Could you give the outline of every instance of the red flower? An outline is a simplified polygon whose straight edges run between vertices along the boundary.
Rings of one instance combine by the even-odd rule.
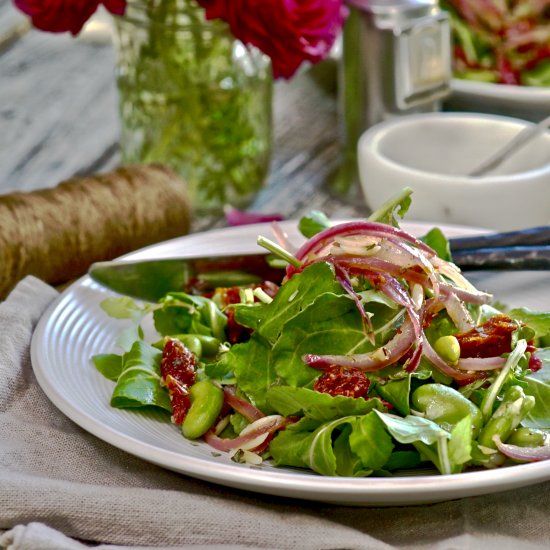
[[[45,31],[54,32],[64,32],[69,31],[74,35],[78,34],[86,22],[97,9],[101,3],[112,13],[116,15],[123,15],[125,10],[126,0],[13,0],[15,5],[23,12],[31,17],[33,25],[37,28]]]
[[[228,23],[233,34],[244,43],[254,45],[271,58],[274,77],[290,78],[304,61],[316,63],[327,56],[340,30],[346,13],[342,0],[196,0],[205,8],[207,19],[220,18]]]

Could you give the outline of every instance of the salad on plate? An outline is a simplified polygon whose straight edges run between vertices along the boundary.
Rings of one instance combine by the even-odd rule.
[[[162,409],[184,438],[210,446],[213,453],[228,453],[234,461],[260,466],[263,460],[275,465],[308,470],[324,476],[397,476],[407,471],[430,468],[442,474],[456,474],[471,469],[493,468],[550,458],[550,351],[543,346],[550,333],[550,313],[518,308],[509,310],[489,294],[472,286],[452,261],[446,237],[436,227],[420,240],[398,227],[411,201],[408,192],[384,205],[368,219],[333,225],[323,214],[313,213],[298,224],[307,241],[295,250],[275,225],[275,242],[259,235],[258,242],[272,253],[275,262],[286,263],[283,280],[239,287],[184,290],[169,293],[157,303],[141,302],[122,296],[106,298],[101,306],[110,316],[128,320],[117,341],[121,353],[107,351],[92,358],[97,370],[113,381],[112,406],[123,409]]]
[[[453,34],[454,56],[454,75],[458,78],[493,83],[541,87],[550,86],[550,2],[545,0],[444,0],[440,5],[449,13]]]

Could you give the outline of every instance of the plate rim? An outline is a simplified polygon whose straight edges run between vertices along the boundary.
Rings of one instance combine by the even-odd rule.
[[[453,78],[451,81],[451,89],[454,94],[458,94],[487,99],[493,98],[516,102],[542,103],[550,101],[550,87],[538,87],[509,85],[481,82],[472,80]]]
[[[32,337],[30,350],[32,367],[38,383],[50,401],[67,417],[88,432],[109,444],[134,456],[179,473],[222,485],[258,493],[345,505],[379,506],[433,503],[452,499],[493,493],[527,485],[550,478],[550,462],[544,461],[489,470],[471,471],[447,476],[434,475],[405,476],[389,478],[381,477],[349,478],[320,476],[284,467],[278,471],[210,461],[160,448],[125,433],[87,415],[52,384],[41,358],[41,347],[45,344],[44,337],[56,313],[63,310],[64,305],[78,289],[89,288],[106,295],[115,294],[102,288],[85,274],[69,286],[49,305],[38,322]],[[152,245],[125,255],[122,258],[142,258],[163,247],[170,247],[181,241],[229,231],[237,235],[251,233],[262,228],[268,228],[270,224],[256,224],[234,228],[223,228],[187,235]],[[479,234],[485,230],[443,224],[436,224],[446,229]],[[418,222],[407,222],[402,227],[433,227],[434,223]],[[295,224],[297,220],[287,220],[281,225]],[[512,468],[518,475],[509,475]],[[111,408],[106,402],[104,407]]]

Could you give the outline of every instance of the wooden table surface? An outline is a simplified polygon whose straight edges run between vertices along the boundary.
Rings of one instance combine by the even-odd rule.
[[[16,190],[31,190],[53,186],[74,176],[87,175],[112,169],[119,164],[119,128],[117,98],[114,73],[115,57],[108,33],[90,29],[75,39],[67,33],[56,35],[32,29],[24,16],[11,5],[11,0],[0,0],[0,195]],[[265,213],[277,212],[289,217],[296,217],[315,208],[335,217],[364,216],[368,211],[359,190],[355,188],[349,197],[343,198],[331,192],[330,182],[339,163],[340,148],[333,66],[326,62],[287,81],[276,82],[273,107],[274,117],[274,143],[270,173],[266,185],[249,209]],[[194,231],[222,225],[224,221],[217,216],[195,221]]]

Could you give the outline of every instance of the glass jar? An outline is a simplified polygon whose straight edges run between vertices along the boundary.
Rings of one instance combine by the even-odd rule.
[[[240,209],[248,205],[265,181],[270,162],[272,119],[272,74],[269,60],[257,49],[244,45],[233,37],[225,23],[217,20],[207,21],[202,8],[193,0],[140,0],[128,2],[125,16],[116,19],[118,60],[117,77],[121,122],[121,149],[123,162],[163,163],[177,171],[187,183],[195,211],[199,213],[219,213],[227,203]]]

